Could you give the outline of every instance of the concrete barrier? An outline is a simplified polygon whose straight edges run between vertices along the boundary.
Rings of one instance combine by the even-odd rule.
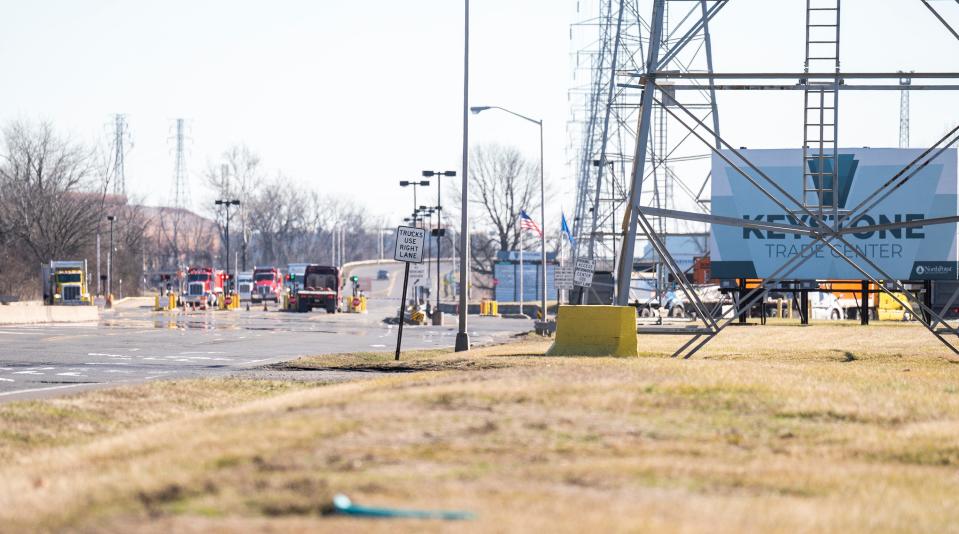
[[[99,318],[99,312],[97,306],[47,306],[40,302],[20,302],[7,305],[0,305],[0,325],[21,324],[62,323],[85,322],[96,322]]]
[[[564,305],[559,307],[556,324],[556,339],[546,355],[565,356],[637,356],[636,309],[631,306],[584,306]]]

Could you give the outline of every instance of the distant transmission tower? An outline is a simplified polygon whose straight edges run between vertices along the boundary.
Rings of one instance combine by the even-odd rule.
[[[126,195],[125,172],[125,156],[129,139],[129,132],[125,114],[115,114],[114,119],[114,170],[113,193],[116,195]],[[132,142],[128,144],[132,145]]]
[[[175,154],[174,184],[173,191],[173,207],[179,209],[184,208],[188,208],[190,203],[188,182],[188,178],[186,170],[185,146],[186,136],[184,119],[178,118],[176,121],[176,130],[175,139],[176,143]]]
[[[899,148],[909,148],[910,142],[910,135],[909,131],[910,123],[909,109],[910,105],[909,96],[910,92],[909,87],[911,84],[911,77],[905,76],[900,76],[899,83],[902,88],[900,92],[900,114],[899,137]],[[906,73],[900,70],[900,74],[906,74]]]

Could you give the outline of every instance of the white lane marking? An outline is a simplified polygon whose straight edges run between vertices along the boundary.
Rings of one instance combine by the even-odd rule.
[[[182,352],[178,353],[181,355],[198,354],[226,354],[226,352],[224,351],[184,351],[186,352]]]
[[[13,374],[20,374],[39,375],[43,375],[44,373],[31,370],[26,370],[28,371],[20,371],[12,373]]]
[[[387,346],[383,344],[371,344],[370,347],[377,348],[384,348]]]
[[[15,380],[7,378],[4,378],[0,377],[0,382],[14,382]]]
[[[69,388],[73,388],[83,386],[88,386],[89,384],[82,383],[84,384],[73,384],[40,388],[27,389],[4,392],[0,393],[0,396],[6,396],[19,394],[36,392]]]
[[[89,353],[86,355],[91,356],[101,356],[115,358],[120,358],[129,359],[132,357],[120,354],[98,353]]]
[[[30,332],[24,332],[4,331],[0,331],[0,334],[11,335],[31,335],[34,333]]]
[[[86,376],[76,372],[64,372],[62,373],[57,373],[57,376],[62,376],[79,377]]]
[[[114,366],[123,365],[130,365],[129,363],[123,362],[84,362],[84,365],[116,365]]]

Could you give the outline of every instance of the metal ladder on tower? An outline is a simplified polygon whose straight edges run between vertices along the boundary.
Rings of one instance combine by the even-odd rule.
[[[840,0],[806,0],[806,39],[804,73],[835,73],[827,77],[805,78],[804,105],[803,182],[803,205],[822,219],[827,215],[838,216],[837,192],[838,188],[838,107],[840,19]]]

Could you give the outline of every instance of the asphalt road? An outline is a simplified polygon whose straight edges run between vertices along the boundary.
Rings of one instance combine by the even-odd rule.
[[[377,270],[386,268],[390,274],[389,280],[374,281],[367,314],[327,314],[322,311],[300,314],[260,309],[228,311],[154,312],[142,301],[117,306],[115,310],[104,312],[97,324],[18,326],[0,328],[0,401],[68,393],[82,388],[164,378],[208,376],[228,374],[306,355],[352,352],[387,351],[395,348],[397,327],[383,323],[384,317],[397,315],[402,284],[400,267],[393,264],[386,266],[365,266],[354,271],[361,276],[375,275]],[[486,344],[508,339],[511,335],[532,329],[532,321],[470,316],[469,329],[473,344]],[[457,317],[448,315],[445,326],[404,327],[403,349],[452,347],[455,341]]]

